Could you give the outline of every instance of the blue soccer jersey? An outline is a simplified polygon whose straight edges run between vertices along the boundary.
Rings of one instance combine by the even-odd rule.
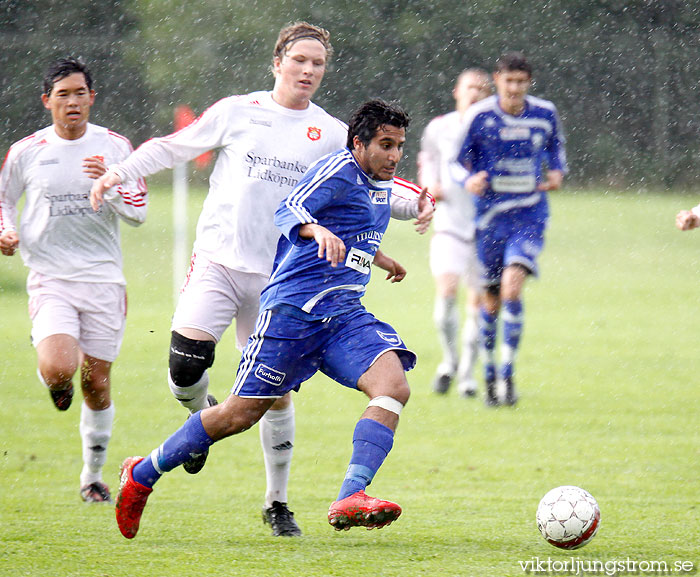
[[[513,116],[504,112],[498,104],[498,96],[494,95],[470,107],[465,115],[465,136],[456,160],[472,174],[482,171],[488,172],[489,187],[483,195],[475,197],[476,217],[477,228],[486,229],[498,215],[517,209],[532,209],[524,211],[536,220],[546,220],[548,213],[546,194],[537,189],[542,177],[543,163],[551,170],[567,171],[567,166],[564,145],[565,140],[555,106],[549,101],[530,96],[525,98],[525,108],[519,116]]]
[[[280,205],[275,215],[275,223],[282,233],[278,246],[270,282],[261,294],[260,310],[292,307],[307,319],[320,319],[335,316],[361,306],[360,300],[370,279],[372,261],[388,225],[391,214],[390,205],[391,181],[374,181],[359,167],[350,150],[344,149],[321,159],[311,166],[297,186]],[[342,240],[346,247],[346,261],[333,268],[325,259],[318,258],[318,244],[312,239],[301,239],[298,234],[301,225],[315,222],[328,229]]]

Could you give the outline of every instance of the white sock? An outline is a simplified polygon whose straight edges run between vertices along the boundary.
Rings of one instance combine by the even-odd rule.
[[[265,508],[271,507],[273,501],[287,503],[287,487],[291,465],[295,430],[295,422],[294,407],[293,403],[283,410],[268,410],[261,419],[259,429],[265,464],[267,485],[265,500]]]
[[[107,409],[99,411],[91,410],[83,401],[81,409],[80,432],[82,441],[84,465],[80,477],[81,487],[102,480],[102,469],[106,461],[107,453],[107,448],[111,435],[115,411],[113,402]]]
[[[458,376],[461,381],[464,381],[473,379],[473,373],[479,350],[479,335],[478,318],[479,310],[470,311],[463,328],[462,341],[462,351],[458,371]]]
[[[207,371],[205,371],[199,381],[191,386],[187,387],[179,387],[173,381],[169,370],[168,373],[168,381],[170,389],[175,398],[179,401],[181,405],[188,409],[192,414],[209,406],[207,398],[209,379]]]
[[[435,301],[433,319],[438,332],[439,341],[442,349],[443,359],[438,370],[439,373],[452,375],[458,363],[458,352],[457,348],[459,324],[459,312],[457,309],[455,297],[445,297],[437,296]]]

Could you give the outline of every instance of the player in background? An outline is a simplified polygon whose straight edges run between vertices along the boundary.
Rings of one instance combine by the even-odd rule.
[[[168,381],[173,394],[192,414],[217,402],[208,392],[208,368],[213,365],[215,347],[235,317],[237,346],[242,349],[253,331],[258,312],[260,294],[272,270],[279,230],[274,226],[274,214],[281,200],[286,197],[314,161],[346,145],[347,126],[310,101],[322,81],[332,50],[328,31],[303,21],[282,28],[273,51],[274,89],[225,98],[214,104],[191,125],[173,134],[146,142],[125,161],[114,167],[93,185],[92,202],[98,208],[104,191],[126,179],[145,176],[194,158],[207,151],[218,148],[218,157],[210,179],[210,188],[198,222],[191,267],[181,291],[172,323]],[[294,408],[290,394],[276,400],[259,423],[267,480],[263,517],[275,536],[296,536],[302,533],[287,505],[287,490],[295,432]],[[405,186],[393,209],[405,219],[418,217],[418,230],[425,230],[432,217],[432,203],[420,202],[417,194]],[[193,475],[203,468],[208,452],[208,447],[183,465]]]
[[[89,123],[90,110],[95,98],[91,74],[83,61],[68,57],[52,64],[45,75],[41,100],[51,114],[53,124],[13,144],[8,153],[0,174],[0,251],[10,257],[18,248],[29,271],[27,285],[32,326],[31,337],[37,352],[39,380],[46,386],[57,409],[64,412],[70,407],[73,395],[73,376],[79,368],[83,399],[80,423],[84,464],[80,476],[80,496],[89,503],[111,501],[110,490],[101,478],[115,412],[111,396],[110,369],[119,352],[125,327],[126,294],[119,237],[119,219],[136,227],[144,221],[147,208],[147,193],[144,181],[131,178],[105,195],[102,209],[94,213],[89,204],[90,183],[105,172],[108,164],[120,162],[130,154],[132,147],[127,139],[105,128]],[[26,199],[17,231],[17,204],[23,193]]]
[[[402,512],[397,504],[367,496],[364,491],[390,451],[400,412],[411,394],[404,373],[415,365],[415,357],[391,326],[374,318],[360,302],[370,278],[371,265],[390,220],[391,179],[402,154],[408,117],[398,106],[369,100],[356,111],[350,122],[346,147],[314,164],[276,211],[275,222],[283,234],[278,243],[273,272],[261,296],[261,310],[256,327],[243,353],[232,392],[224,403],[197,412],[146,459],[131,456],[122,464],[120,492],[115,506],[118,525],[125,538],[135,537],[151,488],[163,474],[184,462],[190,453],[199,453],[215,442],[248,429],[262,417],[276,399],[295,389],[319,370],[343,385],[363,392],[371,399],[356,427],[353,438],[353,453],[337,500],[329,507],[328,520],[338,530],[354,526],[381,527],[393,522]]]
[[[518,402],[514,382],[514,364],[521,337],[524,315],[521,295],[526,278],[537,273],[537,258],[543,247],[548,214],[547,191],[559,189],[567,169],[563,134],[556,108],[551,102],[528,95],[532,77],[532,67],[522,53],[512,52],[500,57],[493,77],[497,94],[472,106],[465,115],[465,135],[457,160],[469,173],[465,175],[464,187],[475,196],[476,245],[485,287],[480,314],[480,341],[483,347],[487,405],[495,405],[502,401],[509,406]],[[495,344],[499,314],[502,321],[501,365],[497,375],[495,360]],[[547,164],[547,171],[543,173],[543,164]]]
[[[434,230],[430,250],[430,264],[436,287],[436,297],[433,316],[442,350],[442,361],[438,367],[433,384],[433,391],[442,394],[447,392],[456,374],[458,393],[463,396],[474,396],[477,388],[473,372],[478,352],[478,323],[480,299],[482,288],[474,240],[474,210],[472,198],[453,177],[451,167],[463,133],[463,120],[466,109],[493,93],[490,78],[485,70],[473,68],[463,71],[458,77],[452,92],[456,107],[454,111],[434,118],[426,127],[422,135],[420,152],[418,157],[419,183],[430,190],[437,202],[435,211]],[[461,355],[458,346],[460,319],[457,303],[458,291],[462,280],[468,289],[466,300],[466,316],[462,332]]]
[[[679,230],[684,231],[691,230],[700,227],[700,204],[690,210],[681,210],[676,216],[676,225]]]

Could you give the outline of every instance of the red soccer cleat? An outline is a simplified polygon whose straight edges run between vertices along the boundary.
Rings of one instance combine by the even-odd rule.
[[[138,532],[141,516],[149,495],[151,494],[153,489],[136,482],[133,478],[132,471],[134,466],[144,459],[141,457],[128,457],[122,464],[120,470],[120,487],[117,497],[115,510],[117,522],[120,530],[123,536],[128,539],[134,538]]]
[[[361,490],[348,497],[331,504],[328,514],[329,523],[337,530],[348,530],[352,527],[359,526],[367,527],[367,529],[380,528],[390,524],[401,515],[402,509],[398,504],[368,496]]]

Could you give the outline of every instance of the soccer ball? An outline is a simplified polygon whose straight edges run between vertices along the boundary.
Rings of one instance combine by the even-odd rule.
[[[590,493],[576,486],[561,486],[550,490],[541,500],[536,511],[536,519],[539,530],[545,540],[554,546],[568,550],[580,548],[586,544],[595,536],[600,524],[600,510],[597,502]]]

